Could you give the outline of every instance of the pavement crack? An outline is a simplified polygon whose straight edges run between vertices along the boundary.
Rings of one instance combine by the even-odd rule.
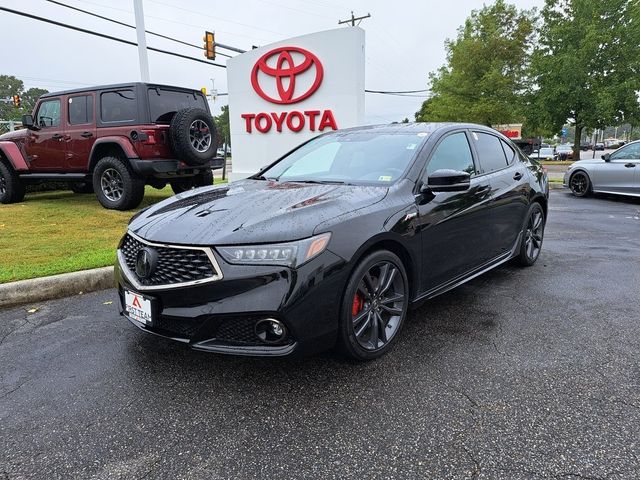
[[[474,465],[473,472],[472,470],[471,477],[472,479],[476,479],[480,476],[482,469],[481,462],[477,459],[475,457],[470,450],[463,446],[462,449],[473,463]]]

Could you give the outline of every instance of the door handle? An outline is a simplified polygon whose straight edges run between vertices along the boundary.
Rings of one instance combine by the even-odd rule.
[[[59,134],[55,134],[50,138],[57,140],[59,140],[63,138],[63,135]]]
[[[521,172],[516,172],[513,177],[513,179],[517,181],[521,179],[522,179],[523,175]]]
[[[93,133],[86,131],[87,132],[83,132],[80,136],[84,138],[89,138],[93,136]]]
[[[637,165],[634,163],[628,163],[624,165],[626,166],[624,167],[629,168],[633,168]]]

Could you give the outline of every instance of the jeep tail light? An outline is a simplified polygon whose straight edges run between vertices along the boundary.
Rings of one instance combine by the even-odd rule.
[[[153,145],[157,144],[155,134],[156,132],[153,130],[144,130],[143,129],[142,134],[140,139],[142,140],[144,144]]]

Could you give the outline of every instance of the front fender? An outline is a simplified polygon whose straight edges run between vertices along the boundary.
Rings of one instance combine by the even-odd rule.
[[[9,162],[15,171],[28,171],[29,169],[28,165],[22,153],[18,147],[14,142],[6,141],[0,141],[0,150],[4,156]]]

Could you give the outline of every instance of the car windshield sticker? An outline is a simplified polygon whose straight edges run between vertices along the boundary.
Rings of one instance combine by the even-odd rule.
[[[415,149],[417,144],[413,143],[409,144],[408,144],[406,148],[407,150],[411,150]]]
[[[380,176],[378,180],[381,181],[385,181],[387,182],[392,180],[392,176],[391,176],[384,175]]]
[[[416,135],[419,137],[425,137],[429,134],[426,132],[421,132]]]

